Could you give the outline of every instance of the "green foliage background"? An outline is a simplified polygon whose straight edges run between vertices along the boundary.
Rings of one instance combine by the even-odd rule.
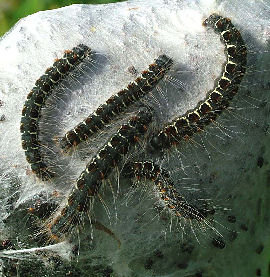
[[[101,4],[119,2],[126,0],[0,0],[0,37],[13,26],[19,19],[24,17],[35,12],[43,10],[53,9],[73,4]]]

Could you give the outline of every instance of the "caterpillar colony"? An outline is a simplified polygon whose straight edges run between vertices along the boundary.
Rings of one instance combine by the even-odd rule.
[[[145,151],[159,153],[176,145],[182,140],[187,140],[194,134],[202,131],[206,126],[210,124],[227,108],[237,91],[246,70],[247,56],[247,49],[240,33],[234,26],[229,19],[213,13],[202,23],[206,27],[213,28],[216,33],[220,34],[221,40],[225,44],[226,61],[222,75],[216,82],[215,88],[208,92],[204,100],[198,103],[194,109],[176,118],[151,136],[147,133],[153,119],[151,109],[141,110],[126,123],[119,128],[89,162],[76,181],[72,190],[65,202],[43,225],[43,230],[48,236],[48,242],[58,242],[69,236],[76,226],[83,224],[84,219],[90,208],[94,198],[99,194],[99,189],[104,181],[109,178],[114,168],[122,165],[123,169],[120,173],[126,178],[144,178],[153,182],[153,186],[160,201],[163,205],[174,217],[178,217],[208,225],[210,224],[207,220],[208,214],[189,203],[176,188],[168,173],[157,164],[150,160],[144,161],[129,161],[123,165],[124,158],[128,154],[144,139],[149,138]],[[64,57],[56,62],[37,80],[36,85],[29,94],[23,108],[21,124],[22,144],[27,160],[38,177],[44,180],[52,178],[54,174],[44,162],[40,150],[40,142],[38,138],[38,123],[43,105],[57,84],[78,64],[91,55],[90,47],[81,44],[70,51],[66,51]],[[93,113],[63,136],[59,146],[66,151],[91,137],[102,129],[121,113],[125,112],[129,106],[138,101],[155,88],[172,66],[173,61],[165,55],[161,55],[134,82],[130,83],[127,87],[111,97]],[[222,241],[217,247],[223,248]]]

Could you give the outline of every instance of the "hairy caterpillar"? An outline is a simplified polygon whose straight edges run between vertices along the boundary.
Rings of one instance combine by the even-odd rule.
[[[113,119],[115,117],[127,109],[131,105],[143,97],[152,90],[153,90],[158,83],[164,76],[171,67],[173,63],[171,59],[165,55],[161,55],[150,65],[148,70],[141,73],[141,76],[127,86],[127,88],[120,91],[117,94],[110,97],[105,104],[99,106],[96,111],[85,119],[74,128],[66,133],[60,142],[60,147],[66,151],[73,146],[77,146],[81,142],[86,140],[95,134],[107,124],[109,124]]]
[[[184,197],[179,194],[175,189],[175,186],[170,178],[169,173],[156,164],[151,161],[144,161],[142,162],[131,162],[127,163],[123,169],[122,173],[124,177],[142,179],[140,178],[145,178],[154,182],[159,198],[163,203],[174,215],[188,219],[195,219],[201,222],[208,215],[202,211],[197,210],[196,208],[188,204]]]
[[[234,26],[228,18],[224,18],[216,14],[211,14],[203,23],[203,25],[212,27],[215,31],[221,35],[221,39],[225,45],[225,51],[227,58],[222,75],[219,79],[215,88],[207,94],[206,100],[199,102],[195,109],[186,113],[186,114],[175,119],[163,128],[160,132],[153,136],[149,144],[150,151],[160,150],[168,148],[179,143],[181,139],[187,139],[194,134],[202,130],[210,123],[214,121],[220,113],[228,107],[229,103],[237,92],[240,83],[246,71],[247,55],[247,50],[240,33]]]
[[[73,227],[72,225],[77,225],[81,223],[85,214],[88,209],[92,198],[97,194],[102,182],[108,178],[114,167],[116,167],[122,160],[125,155],[130,151],[131,147],[138,143],[141,137],[145,134],[152,119],[152,114],[148,111],[140,111],[138,114],[130,119],[127,124],[122,125],[117,132],[93,158],[87,165],[85,169],[77,180],[76,185],[69,196],[66,204],[56,216],[50,219],[47,224],[47,228],[50,236],[50,240],[57,241],[69,232],[70,232]]]
[[[130,162],[125,165],[122,171],[122,176],[126,178],[135,178],[139,180],[143,179],[151,181],[154,183],[153,190],[154,195],[161,207],[173,217],[179,220],[184,219],[185,222],[190,222],[190,225],[193,226],[195,221],[204,230],[208,228],[210,230],[214,233],[215,237],[212,238],[212,244],[216,247],[221,248],[221,249],[225,247],[225,243],[223,242],[221,234],[213,227],[211,223],[207,218],[210,215],[212,215],[216,212],[213,208],[201,206],[199,207],[192,205],[176,190],[174,182],[171,180],[170,175],[167,171],[162,168],[157,164],[153,162],[148,160],[149,161]]]
[[[55,175],[47,166],[43,159],[40,149],[39,131],[38,126],[41,115],[41,110],[47,99],[52,93],[53,89],[57,86],[62,79],[86,58],[91,55],[91,49],[85,45],[80,44],[71,50],[66,50],[63,58],[56,60],[52,67],[48,68],[42,76],[36,81],[35,86],[28,95],[22,111],[21,125],[20,128],[22,136],[22,146],[25,151],[26,159],[29,163],[33,172],[40,178],[43,180],[49,179]]]

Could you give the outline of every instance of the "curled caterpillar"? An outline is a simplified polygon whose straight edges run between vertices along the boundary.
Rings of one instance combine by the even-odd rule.
[[[26,159],[29,163],[33,172],[40,178],[43,180],[49,179],[55,175],[48,167],[44,161],[40,149],[39,131],[38,126],[41,115],[41,110],[47,99],[52,93],[53,89],[57,86],[62,79],[86,58],[91,55],[91,49],[85,45],[81,44],[70,50],[66,50],[63,58],[59,59],[54,62],[53,66],[47,69],[44,75],[43,75],[36,81],[35,86],[28,95],[22,111],[21,125],[20,126],[22,142],[22,146],[25,152]]]
[[[204,26],[208,26],[213,28],[215,32],[219,33],[222,41],[225,45],[225,51],[227,59],[222,75],[218,80],[215,88],[207,94],[206,100],[198,103],[195,109],[186,113],[186,114],[175,119],[167,125],[158,133],[153,136],[149,143],[148,148],[152,152],[170,148],[171,146],[176,145],[183,139],[187,139],[194,134],[204,129],[207,125],[215,120],[228,106],[233,97],[237,92],[242,79],[246,71],[247,55],[247,49],[240,33],[234,26],[228,18],[224,18],[216,14],[211,14],[203,23]]]
[[[131,83],[124,89],[118,92],[117,94],[110,97],[105,104],[99,106],[96,111],[85,119],[74,128],[66,133],[60,142],[60,147],[65,151],[69,150],[73,146],[77,146],[81,142],[86,140],[103,128],[112,121],[114,117],[125,111],[129,106],[138,101],[148,93],[153,90],[158,83],[164,76],[171,67],[173,63],[172,60],[165,55],[162,55],[157,58],[153,64],[149,65],[149,70],[141,72],[141,76]]]
[[[148,126],[151,122],[152,118],[152,114],[148,110],[144,111],[141,111],[135,116],[130,119],[127,124],[122,125],[117,132],[92,159],[87,165],[85,169],[77,180],[76,185],[68,197],[67,202],[60,212],[58,213],[50,219],[46,226],[50,237],[50,241],[58,241],[72,230],[73,226],[82,223],[86,212],[89,208],[91,199],[96,196],[101,185],[109,176],[114,168],[122,161],[124,156],[131,150],[131,147],[137,144],[142,136],[147,132]]]

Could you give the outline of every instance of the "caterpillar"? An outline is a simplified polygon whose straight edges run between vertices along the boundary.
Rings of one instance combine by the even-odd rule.
[[[171,179],[169,173],[157,164],[151,161],[138,161],[134,162],[129,162],[125,164],[122,170],[122,177],[130,179],[133,178],[140,180],[143,178],[147,180],[152,181],[154,184],[153,192],[158,199],[159,204],[162,206],[163,210],[167,211],[170,215],[178,220],[184,219],[185,221],[190,222],[190,225],[193,226],[195,221],[201,226],[204,231],[208,229],[212,231],[214,235],[212,238],[212,245],[218,248],[222,249],[225,247],[225,243],[222,238],[222,235],[213,227],[211,223],[207,218],[215,213],[215,209],[212,207],[208,207],[204,205],[198,206],[199,207],[192,205],[175,189],[175,185]],[[192,229],[193,233],[196,232]]]
[[[35,86],[30,92],[27,97],[27,99],[22,110],[22,115],[20,128],[22,141],[22,146],[25,152],[26,159],[30,165],[32,170],[37,176],[43,180],[49,179],[55,175],[48,167],[44,161],[40,149],[39,131],[38,126],[41,115],[41,110],[47,99],[51,94],[53,90],[65,77],[69,73],[86,58],[90,56],[92,52],[88,46],[80,44],[71,50],[66,50],[63,58],[56,60],[52,67],[48,68],[42,76],[36,81]]]
[[[148,126],[151,122],[152,118],[152,113],[147,110],[143,110],[129,120],[127,124],[122,125],[118,130],[104,146],[91,160],[87,165],[84,171],[80,175],[76,182],[76,186],[73,188],[71,193],[68,197],[67,202],[60,212],[50,219],[45,228],[49,232],[50,240],[56,242],[60,240],[72,230],[72,226],[80,224],[83,220],[85,213],[89,208],[91,200],[98,194],[99,186],[108,178],[114,167],[115,167],[122,161],[124,156],[130,151],[131,147],[136,145],[142,136],[147,133]]]
[[[148,70],[142,72],[140,77],[139,77],[125,88],[109,98],[105,104],[99,106],[96,111],[85,119],[74,128],[66,133],[60,142],[60,147],[65,151],[69,150],[71,147],[76,146],[81,142],[86,140],[103,128],[113,120],[113,118],[121,113],[134,103],[139,100],[152,90],[164,76],[171,67],[173,63],[172,59],[171,59],[165,55],[161,55],[150,65]]]
[[[200,222],[206,219],[209,211],[202,209],[198,209],[188,203],[186,199],[177,192],[174,184],[170,177],[169,173],[158,165],[151,161],[141,161],[137,162],[130,162],[125,165],[122,171],[122,176],[126,178],[136,178],[140,181],[141,177],[154,182],[155,186],[154,192],[157,192],[159,198],[162,205],[166,207],[172,214],[178,217],[182,217],[186,219],[194,219]]]
[[[212,14],[203,22],[203,26],[208,26],[213,28],[215,32],[220,34],[222,42],[225,44],[225,51],[227,59],[222,75],[218,80],[214,89],[208,93],[206,99],[203,101],[198,103],[195,109],[175,119],[164,127],[163,129],[153,136],[149,143],[147,148],[152,152],[170,148],[171,146],[176,145],[183,139],[188,140],[189,137],[198,132],[203,130],[208,124],[212,122],[226,109],[236,93],[246,70],[247,58],[247,49],[240,33],[234,26],[228,18],[224,18],[216,14]]]

